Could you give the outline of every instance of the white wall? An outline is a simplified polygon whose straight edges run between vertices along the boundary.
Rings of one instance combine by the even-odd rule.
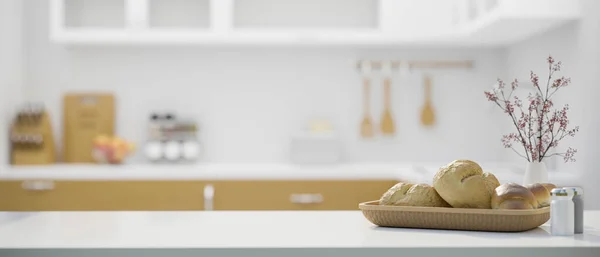
[[[0,124],[4,124],[0,128],[0,163],[4,164],[8,162],[8,158],[9,154],[7,137],[9,125],[14,112],[15,104],[18,104],[22,84],[23,68],[22,27],[21,25],[22,21],[22,8],[20,0],[5,0],[0,2]]]
[[[576,173],[580,176],[581,185],[584,186],[589,199],[600,197],[600,191],[595,184],[600,178],[600,174],[597,170],[600,165],[598,145],[600,141],[597,131],[600,131],[600,117],[595,112],[598,108],[597,101],[600,91],[599,87],[600,81],[598,76],[600,69],[600,20],[596,12],[600,7],[600,2],[593,0],[581,0],[583,16],[582,21],[567,25],[556,31],[550,32],[517,45],[507,51],[508,73],[510,77],[528,78],[530,69],[536,71],[541,78],[547,75],[547,66],[544,61],[550,53],[555,59],[563,62],[562,75],[572,77],[572,87],[563,89],[557,95],[556,101],[561,105],[567,103],[571,106],[570,115],[571,126],[580,125],[580,132],[575,138],[564,141],[561,148],[572,147],[578,149],[577,162],[564,164],[561,158],[553,160],[562,172]],[[586,201],[586,207],[600,209],[600,201]]]
[[[503,124],[496,116],[502,116],[484,98],[482,91],[487,89],[504,70],[503,52],[491,50],[475,50],[467,51],[418,49],[398,50],[316,49],[281,48],[211,49],[189,47],[83,47],[69,48],[48,43],[46,1],[27,1],[27,47],[29,51],[27,62],[27,95],[30,99],[44,101],[50,109],[58,138],[61,126],[61,96],[67,91],[96,90],[114,91],[118,97],[118,113],[117,128],[120,135],[138,142],[143,141],[148,113],[153,110],[170,109],[199,119],[202,123],[202,138],[206,146],[205,160],[219,162],[276,162],[287,161],[289,136],[313,117],[329,117],[336,126],[345,143],[345,160],[394,162],[401,161],[436,161],[445,162],[458,158],[469,158],[484,161],[502,161],[506,152],[499,142]],[[361,80],[353,67],[355,60],[364,57],[388,58],[467,58],[476,60],[476,69],[471,71],[445,71],[438,73],[434,83],[434,100],[439,126],[431,131],[419,127],[419,113],[423,100],[421,79],[418,75],[395,82],[393,93],[394,103],[393,110],[398,126],[399,136],[391,141],[363,142],[357,137],[361,115]],[[381,112],[381,83],[376,84],[374,114],[378,121]]]

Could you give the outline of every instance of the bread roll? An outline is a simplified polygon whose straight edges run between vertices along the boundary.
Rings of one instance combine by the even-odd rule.
[[[519,185],[515,183],[508,183],[500,186],[495,189],[491,200],[491,204],[493,209],[537,209],[538,203],[535,196],[530,190],[523,186]]]
[[[458,208],[472,208],[491,209],[490,201],[493,190],[500,185],[500,184],[494,175],[490,173],[484,173],[478,164],[469,160],[456,160],[441,168],[434,177],[433,182],[433,186],[442,198],[453,207]]]
[[[551,190],[557,187],[556,185],[549,183],[541,183],[541,185],[542,185],[546,188],[548,192],[549,192],[553,191]]]
[[[414,206],[435,207],[450,207],[450,205],[443,200],[435,190],[434,188],[428,185],[422,184],[398,183],[392,187],[384,194],[380,200],[380,205]]]
[[[540,208],[549,206],[551,201],[550,191],[542,184],[538,183],[534,183],[536,184],[531,184],[524,186],[532,192],[536,199],[537,203],[537,208]]]

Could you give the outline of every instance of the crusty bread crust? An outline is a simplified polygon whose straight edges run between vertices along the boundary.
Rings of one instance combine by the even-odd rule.
[[[456,160],[441,168],[434,177],[433,182],[433,186],[442,198],[452,206],[456,208],[470,208],[491,209],[490,201],[493,190],[500,184],[494,175],[490,173],[484,173],[481,167],[475,162],[468,160]]]
[[[491,200],[491,204],[493,209],[538,209],[538,203],[535,196],[530,190],[523,186],[519,185],[515,183],[508,183],[500,186],[495,189]]]
[[[380,205],[412,206],[435,207],[450,207],[450,205],[441,198],[434,188],[426,184],[398,183],[384,193],[380,200]]]
[[[534,183],[536,184],[532,184],[526,185],[526,188],[532,192],[535,197],[538,204],[537,208],[540,208],[550,206],[551,199],[550,192],[544,185],[539,183]]]

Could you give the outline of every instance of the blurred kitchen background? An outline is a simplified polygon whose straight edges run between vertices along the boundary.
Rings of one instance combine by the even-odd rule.
[[[600,116],[595,114],[600,68],[600,4],[593,0],[494,0],[46,0],[7,0],[0,2],[0,113],[2,120],[0,143],[1,168],[0,209],[122,209],[162,197],[181,202],[185,195],[151,196],[162,187],[144,181],[198,181],[205,202],[215,200],[214,209],[249,209],[253,205],[237,206],[218,201],[219,193],[235,195],[229,188],[253,188],[242,181],[254,181],[264,189],[282,179],[274,188],[256,192],[252,199],[267,198],[286,188],[293,188],[291,203],[312,204],[308,209],[339,208],[319,206],[330,190],[335,201],[357,187],[366,190],[363,195],[351,196],[342,209],[381,194],[400,179],[428,183],[438,167],[457,159],[473,159],[504,181],[520,182],[527,163],[501,144],[500,136],[515,130],[507,115],[485,99],[483,91],[493,88],[497,78],[522,81],[520,92],[526,94],[531,69],[545,82],[548,54],[564,64],[560,75],[572,77],[572,86],[557,93],[556,102],[570,104],[570,121],[581,128],[579,135],[562,143],[578,149],[575,163],[563,163],[560,157],[546,161],[552,183],[583,186],[590,198],[600,197],[600,190],[593,187],[593,181],[599,181],[597,151]],[[78,181],[136,181],[137,193],[119,197],[137,202],[99,208],[80,199],[63,200],[60,206],[47,203],[59,198],[32,199],[18,190],[57,191],[66,199],[77,190],[110,190],[92,183],[81,186]],[[10,129],[17,116],[38,119],[39,127],[24,129],[23,134],[44,134],[43,138],[14,136]],[[375,136],[362,136],[361,126],[365,113],[364,78],[369,80],[368,107]],[[380,128],[386,104],[395,130],[385,135]],[[406,62],[419,62],[430,65],[451,62],[453,67],[409,67]],[[98,108],[90,108],[68,97],[91,97]],[[433,124],[424,122],[423,107],[433,107]],[[197,208],[183,204],[164,204],[164,209]],[[182,184],[168,184],[164,190],[186,190]],[[98,117],[83,122],[85,109]],[[598,201],[589,200],[585,208],[600,208]],[[387,101],[384,83],[386,76],[391,83]],[[375,61],[367,74],[362,61]],[[120,147],[120,157],[104,157]],[[380,181],[366,186],[355,181]],[[99,202],[106,197],[88,194]],[[19,151],[19,163],[15,163],[14,152]]]

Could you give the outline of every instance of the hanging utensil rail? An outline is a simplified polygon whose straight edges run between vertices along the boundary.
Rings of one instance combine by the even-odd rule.
[[[408,68],[409,69],[445,69],[456,68],[471,69],[474,65],[474,61],[469,60],[455,61],[430,61],[416,60],[412,61],[392,60],[385,61],[369,60],[359,60],[356,65],[358,70],[362,70],[362,66],[365,62],[369,64],[372,70],[381,70],[385,63],[390,63],[392,69]]]

